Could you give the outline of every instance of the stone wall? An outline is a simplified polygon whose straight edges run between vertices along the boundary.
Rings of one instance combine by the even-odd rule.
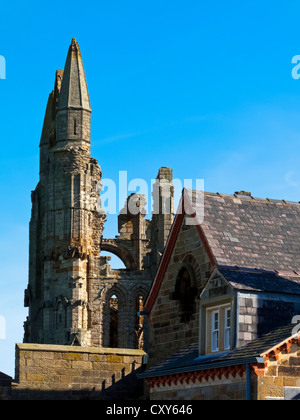
[[[268,361],[265,364],[264,375],[258,377],[257,386],[257,396],[258,400],[263,400],[282,399],[286,400],[295,399],[300,399],[300,352],[298,344],[293,344],[289,350],[276,351],[276,354],[272,354]]]
[[[136,378],[136,373],[142,370],[144,352],[139,350],[91,348],[49,345],[29,344],[16,344],[16,364],[15,381],[12,385],[10,399],[17,399],[119,399],[136,399],[143,394],[143,383]]]
[[[190,344],[197,343],[199,336],[199,307],[200,301],[198,298],[203,287],[210,276],[212,267],[208,256],[195,227],[182,225],[166,271],[162,283],[161,287],[151,313],[150,336],[150,347],[149,351],[150,359],[150,364],[152,365],[175,353]],[[193,313],[188,319],[183,319],[182,306],[180,300],[174,298],[177,277],[180,271],[184,266],[188,269],[193,279],[192,286],[198,291],[195,293]]]

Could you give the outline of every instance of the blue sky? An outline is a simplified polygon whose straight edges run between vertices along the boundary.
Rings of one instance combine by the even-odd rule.
[[[0,53],[6,60],[7,79],[0,81],[1,154],[0,159],[1,204],[0,209],[0,315],[6,318],[6,340],[0,340],[0,371],[14,375],[14,343],[22,341],[23,325],[27,312],[23,307],[23,292],[27,284],[28,260],[28,226],[30,218],[30,193],[38,182],[39,142],[47,98],[53,88],[55,69],[63,68],[71,39],[76,36],[82,51],[92,106],[92,155],[99,160],[105,178],[117,179],[118,171],[128,171],[128,179],[141,178],[149,181],[156,176],[160,166],[172,166],[176,178],[205,179],[205,190],[229,193],[242,189],[250,191],[256,196],[300,201],[300,81],[292,78],[292,57],[300,54],[299,20],[300,6],[298,1],[249,1],[155,0],[63,1],[18,1],[1,3],[0,26]],[[107,224],[105,236],[116,235],[116,220],[112,217]]]

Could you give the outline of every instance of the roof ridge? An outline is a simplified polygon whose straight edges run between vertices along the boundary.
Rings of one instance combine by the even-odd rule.
[[[283,199],[276,199],[265,197],[267,198],[257,197],[252,195],[243,195],[235,193],[233,194],[224,193],[216,192],[217,193],[206,191],[201,191],[193,189],[188,189],[194,193],[200,193],[204,194],[204,197],[209,196],[213,197],[217,197],[231,199],[238,199],[246,201],[250,201],[261,202],[272,204],[276,204],[295,205],[299,206],[300,205],[300,201],[295,201]]]
[[[268,270],[261,268],[252,267],[234,266],[220,264],[216,264],[216,268],[220,270],[228,270],[235,271],[248,272],[260,274],[262,273],[265,274],[276,274],[280,276],[300,276],[300,273],[294,270],[277,269],[269,270]]]

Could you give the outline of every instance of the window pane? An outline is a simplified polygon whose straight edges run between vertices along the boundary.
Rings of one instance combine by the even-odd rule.
[[[230,328],[231,312],[230,308],[226,308],[225,311],[225,323],[224,340],[224,349],[230,349]]]
[[[213,332],[212,337],[212,351],[218,351],[218,346],[219,336],[218,331],[214,331],[216,332]]]
[[[225,326],[228,327],[230,327],[231,314],[231,310],[230,309],[226,309],[226,322]]]
[[[225,329],[224,342],[224,349],[229,349],[230,347],[230,331],[228,328],[226,331]]]
[[[212,314],[212,326],[211,345],[211,350],[214,351],[218,351],[219,347],[219,311],[214,311]]]
[[[219,314],[218,312],[214,312],[213,315],[213,328],[214,330],[218,330],[219,328]]]

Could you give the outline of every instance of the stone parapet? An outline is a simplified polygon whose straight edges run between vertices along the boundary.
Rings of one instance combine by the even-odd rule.
[[[11,391],[11,399],[122,399],[136,399],[144,393],[142,383],[137,379],[136,373],[142,371],[144,352],[140,350],[116,349],[51,345],[27,344],[16,344],[16,363],[15,380],[12,384]]]

